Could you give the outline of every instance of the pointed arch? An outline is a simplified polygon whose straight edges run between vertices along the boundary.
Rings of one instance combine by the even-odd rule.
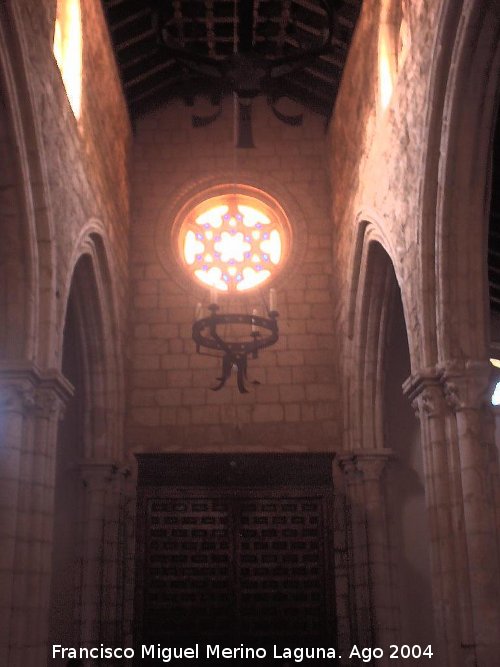
[[[405,293],[400,287],[392,258],[396,254],[376,212],[364,210],[357,217],[357,234],[351,261],[351,279],[348,297],[348,340],[344,376],[349,388],[344,393],[347,403],[345,407],[346,423],[350,441],[345,445],[352,450],[365,449],[374,450],[384,448],[384,436],[382,418],[383,412],[382,408],[384,347],[387,328],[391,317],[395,299],[400,295],[403,306],[405,323],[408,321]],[[414,341],[413,355],[418,356],[418,344]],[[406,333],[410,351],[412,347],[406,324]]]
[[[85,388],[86,420],[84,451],[84,459],[120,460],[123,410],[123,383],[122,334],[119,324],[117,308],[116,288],[113,277],[115,273],[110,265],[111,254],[107,251],[103,224],[93,219],[82,231],[75,247],[71,264],[72,270],[66,282],[67,290],[62,300],[64,305],[60,320],[66,323],[69,307],[75,321],[82,350],[83,384]],[[61,327],[59,344],[60,356],[64,348],[65,327]]]
[[[500,14],[495,3],[478,0],[449,0],[442,5],[434,50],[435,54],[429,88],[427,149],[422,167],[424,175],[420,196],[422,217],[420,235],[422,292],[424,300],[423,314],[426,329],[437,332],[422,366],[440,365],[451,359],[484,359],[488,357],[488,292],[486,259],[490,178],[491,147],[500,86]]]
[[[0,204],[0,245],[2,249],[0,259],[0,293],[7,295],[0,303],[0,356],[8,360],[21,359],[37,363],[42,367],[51,365],[51,344],[55,326],[55,300],[54,291],[55,258],[51,218],[51,211],[42,146],[37,118],[33,108],[31,89],[25,66],[25,48],[22,40],[15,8],[8,3],[0,3],[0,126],[2,197]]]
[[[118,583],[118,535],[116,529],[120,498],[116,487],[121,458],[123,409],[122,344],[115,296],[114,267],[110,266],[104,227],[98,220],[92,220],[85,227],[75,245],[62,302],[59,338],[60,367],[74,385],[74,395],[68,403],[64,419],[59,426],[56,451],[55,481],[54,528],[61,538],[53,543],[52,575],[49,619],[51,639],[74,645],[96,644],[117,632],[116,615],[120,612],[117,585],[103,586],[104,576]]]

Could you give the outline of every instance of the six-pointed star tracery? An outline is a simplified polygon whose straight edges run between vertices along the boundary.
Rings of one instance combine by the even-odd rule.
[[[185,264],[199,282],[225,292],[244,291],[260,286],[270,278],[282,261],[285,241],[285,230],[279,220],[269,211],[264,212],[260,209],[258,200],[234,196],[228,197],[222,204],[220,198],[212,198],[205,201],[203,205],[197,207],[185,218],[180,231],[180,244],[182,257]]]

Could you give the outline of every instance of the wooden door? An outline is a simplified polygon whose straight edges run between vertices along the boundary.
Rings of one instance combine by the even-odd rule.
[[[206,485],[174,486],[168,483],[159,485],[147,473],[140,479],[138,513],[137,627],[139,643],[174,646],[199,644],[203,652],[207,643],[212,645],[264,647],[271,659],[274,646],[334,646],[333,582],[330,520],[332,487],[321,477],[316,484],[299,485],[289,460],[282,459],[278,462],[288,470],[289,485],[282,483],[267,464],[266,485],[252,486],[248,484],[248,467],[245,475],[215,475],[220,485],[212,484],[213,476],[206,467]],[[227,462],[215,457],[209,464],[219,468]],[[186,481],[185,474],[180,474],[176,480]],[[174,471],[170,465],[169,480]]]

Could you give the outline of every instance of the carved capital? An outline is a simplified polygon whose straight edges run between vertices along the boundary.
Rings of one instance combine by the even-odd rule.
[[[417,417],[421,420],[427,418],[445,416],[449,409],[442,380],[442,372],[438,369],[427,369],[411,376],[403,383],[403,391],[410,401]]]
[[[63,403],[55,392],[51,389],[40,387],[35,391],[34,406],[34,413],[38,418],[51,419],[58,416],[58,411],[63,407]]]
[[[392,450],[375,450],[368,452],[360,452],[356,454],[355,459],[356,465],[363,477],[363,481],[380,481],[388,463],[394,457]]]
[[[354,454],[350,453],[340,456],[338,459],[339,466],[345,478],[346,489],[348,494],[353,497],[361,490],[362,480],[362,476],[357,466]]]
[[[39,417],[50,418],[57,413],[62,414],[62,408],[73,393],[73,386],[55,369],[42,370],[32,363],[21,360],[17,362],[0,362],[0,410],[28,414],[34,414]]]
[[[467,410],[477,410],[488,404],[493,390],[494,374],[491,364],[487,361],[476,361],[471,360],[464,362],[458,361],[448,362],[444,367],[442,373],[442,380],[447,403],[456,412]]]
[[[28,383],[20,381],[11,381],[9,382],[0,382],[0,412],[7,413],[12,413],[25,414],[31,411],[35,404],[35,388]]]
[[[348,481],[352,481],[357,477],[359,477],[359,472],[357,468],[353,454],[347,454],[339,456],[337,460],[340,468],[346,477]]]

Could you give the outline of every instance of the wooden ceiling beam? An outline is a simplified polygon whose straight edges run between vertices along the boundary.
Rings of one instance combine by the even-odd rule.
[[[294,3],[311,12],[320,15],[324,18],[326,16],[325,12],[320,5],[316,4],[310,0],[294,0]]]
[[[120,67],[124,72],[132,67],[138,65],[142,62],[151,58],[158,54],[158,47],[147,50],[143,50],[139,52],[131,58],[123,61],[120,63]]]
[[[161,71],[169,69],[177,63],[173,59],[160,63],[139,75],[132,78],[124,81],[124,85],[125,89],[128,89],[136,84],[146,80],[152,76],[161,72]]]
[[[129,0],[104,0],[104,4],[106,9],[111,9],[122,4],[124,4]]]
[[[303,71],[308,73],[312,76],[331,85],[335,85],[337,82],[337,77],[330,77],[314,67],[314,65],[309,67],[305,67]]]
[[[301,41],[311,45],[321,40],[326,14],[324,7],[316,0],[203,0],[195,5],[183,0],[162,0],[173,9],[172,24],[178,30],[173,37],[189,52],[200,51],[222,62],[232,54],[235,18],[239,24],[239,35],[249,51],[249,45],[268,43],[273,54],[276,50],[293,56],[303,50]],[[186,97],[192,86],[193,94],[203,94],[211,85],[201,75],[187,83],[182,71],[182,56],[175,60],[158,43],[158,35],[148,19],[151,14],[151,4],[146,0],[102,0],[131,113],[154,103],[155,97],[164,101],[174,96]],[[338,32],[333,36],[331,48],[328,53],[308,62],[306,68],[292,71],[277,84],[277,91],[283,89],[288,96],[316,112],[329,117],[342,73],[353,30],[362,0],[326,0],[333,5]],[[277,24],[279,33],[261,31],[256,35],[256,27],[263,25],[268,19]],[[290,34],[288,28],[290,19],[294,21],[300,41]],[[193,21],[207,29],[197,31],[192,30]],[[238,2],[239,14],[234,16],[234,3]],[[284,48],[280,50],[280,39]]]
[[[138,95],[128,97],[131,105],[135,105],[146,98],[151,96],[168,87],[178,84],[181,79],[179,74],[178,76],[165,80],[158,84],[143,92]]]
[[[142,32],[130,38],[124,42],[117,43],[116,46],[117,51],[120,52],[124,50],[149,38],[155,37],[156,34],[152,27],[151,29]]]
[[[321,99],[327,104],[331,104],[332,96],[329,94],[325,94],[321,88],[313,87],[309,86],[303,79],[300,75],[300,71],[294,74],[293,79],[289,79],[290,82],[307,92],[307,94],[313,95],[317,98]]]
[[[151,14],[150,8],[143,8],[133,13],[129,14],[124,18],[113,22],[110,26],[111,33],[113,33],[120,29],[129,25],[138,19],[139,19]]]

